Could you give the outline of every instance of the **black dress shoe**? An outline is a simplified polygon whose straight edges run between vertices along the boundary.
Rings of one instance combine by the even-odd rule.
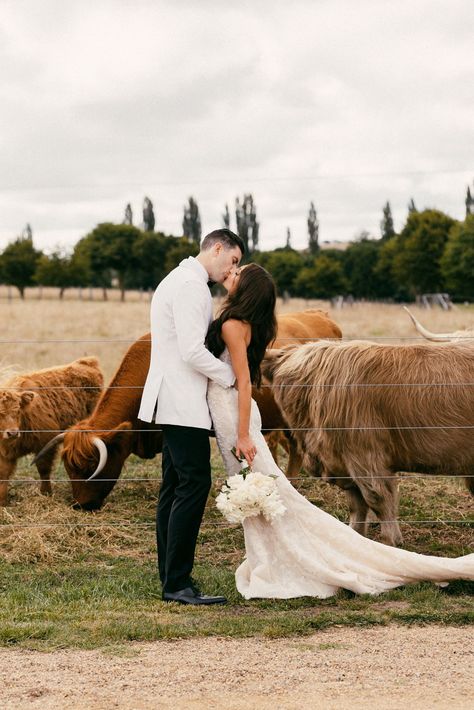
[[[207,596],[195,591],[191,586],[175,592],[163,592],[162,597],[163,601],[170,602],[177,602],[182,604],[201,605],[206,605],[223,604],[227,603],[227,599],[222,596]]]

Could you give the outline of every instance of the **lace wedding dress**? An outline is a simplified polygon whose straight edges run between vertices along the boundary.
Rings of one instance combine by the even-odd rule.
[[[452,559],[425,555],[399,549],[365,538],[345,524],[312,504],[294,488],[277,466],[261,432],[261,417],[256,403],[252,400],[250,435],[258,451],[252,466],[253,470],[276,476],[280,496],[287,511],[272,523],[268,522],[261,515],[244,520],[246,558],[236,571],[236,587],[245,598],[291,598],[305,596],[324,598],[334,595],[340,587],[359,593],[377,594],[402,585],[424,580],[442,583],[458,578],[474,580],[474,554]],[[238,392],[233,388],[225,389],[210,381],[208,388],[208,402],[219,448],[228,475],[238,474],[240,467],[230,449],[236,444],[238,420]],[[220,358],[230,363],[229,353],[225,350]]]

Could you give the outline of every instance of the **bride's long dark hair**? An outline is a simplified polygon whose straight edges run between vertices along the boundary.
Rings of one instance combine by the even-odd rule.
[[[242,270],[235,291],[227,296],[219,315],[210,325],[206,339],[206,347],[217,357],[224,351],[225,344],[222,338],[222,324],[229,319],[234,319],[247,322],[251,325],[252,332],[250,344],[247,349],[247,354],[251,379],[253,385],[260,386],[261,380],[260,365],[267,347],[276,338],[277,324],[275,315],[276,295],[276,290],[274,282],[270,274],[260,265],[251,263],[245,266]]]

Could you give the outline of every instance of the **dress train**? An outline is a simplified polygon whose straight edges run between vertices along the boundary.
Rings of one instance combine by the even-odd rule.
[[[245,598],[291,598],[305,596],[324,598],[334,595],[341,587],[360,594],[376,594],[403,585],[420,581],[431,581],[443,584],[455,579],[474,580],[474,554],[456,558],[446,558],[420,554],[391,547],[364,537],[345,524],[311,503],[294,488],[276,464],[261,432],[261,417],[256,403],[252,400],[250,435],[257,448],[252,470],[276,476],[279,493],[287,512],[271,523],[260,516],[248,518],[243,523],[245,541],[246,557],[236,572],[236,587]],[[238,392],[233,388],[225,389],[210,381],[208,388],[208,402],[219,448],[228,475],[238,474],[240,467],[230,450],[235,445],[238,420]],[[229,358],[226,351],[222,357]]]

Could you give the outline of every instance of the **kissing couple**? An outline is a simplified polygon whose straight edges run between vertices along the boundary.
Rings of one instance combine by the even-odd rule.
[[[311,503],[292,486],[276,464],[262,434],[260,413],[252,395],[252,385],[260,386],[260,366],[267,348],[276,337],[276,288],[270,273],[256,263],[238,267],[246,251],[243,240],[227,228],[210,232],[202,241],[199,255],[185,259],[159,283],[151,303],[151,358],[138,418],[161,425],[163,433],[162,480],[157,508],[156,525],[159,570],[163,600],[195,605],[225,604],[225,597],[203,595],[192,579],[196,542],[211,484],[209,432],[213,426],[228,477],[239,473],[240,465],[231,450],[261,473],[276,477],[279,496],[286,510],[282,516],[270,522],[260,515],[243,520],[246,557],[235,573],[237,590],[246,598],[331,597],[342,587],[358,593],[376,594],[410,582],[430,580],[441,584],[459,578],[474,580],[474,554],[452,559],[418,554],[371,541]],[[222,284],[228,293],[217,319],[213,319],[212,297],[207,282]]]

